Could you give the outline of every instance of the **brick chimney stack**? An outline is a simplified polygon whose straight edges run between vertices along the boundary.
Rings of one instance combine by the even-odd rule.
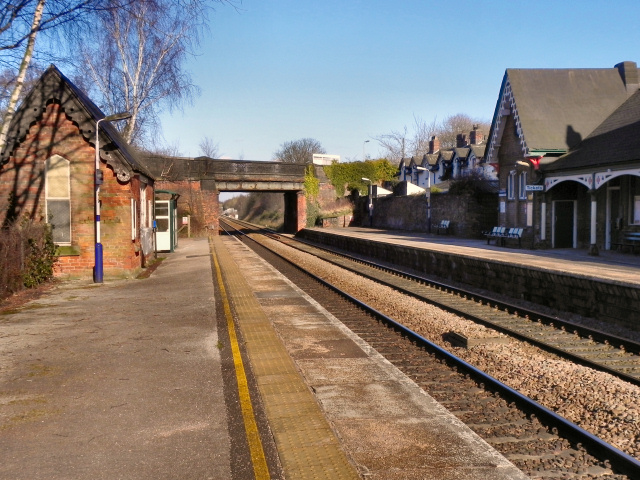
[[[466,134],[459,133],[461,134],[457,134],[456,139],[456,147],[459,148],[465,147],[467,144]]]
[[[470,133],[470,142],[469,140],[470,145],[478,145],[484,142],[484,136],[482,131],[480,130],[478,125],[473,125],[473,129]]]
[[[631,94],[638,90],[640,84],[637,63],[629,61],[625,61],[614,66],[617,68],[627,90]]]
[[[440,149],[440,140],[436,137],[438,136],[432,136],[430,141],[429,142],[429,154],[433,154],[439,151]]]

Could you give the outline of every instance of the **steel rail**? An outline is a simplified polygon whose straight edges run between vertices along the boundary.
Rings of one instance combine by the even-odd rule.
[[[298,242],[302,244],[346,258],[352,261],[427,285],[478,303],[490,305],[509,314],[534,320],[557,329],[565,329],[585,338],[635,354],[640,354],[640,344],[617,336],[526,308],[450,285],[364,259],[298,239],[284,241],[281,236],[270,230],[241,221],[233,220],[241,224],[247,225],[284,244],[320,258],[322,258],[293,244]],[[440,308],[537,346],[545,350],[587,367],[610,374],[636,386],[640,386],[640,377],[631,375],[596,361],[563,349],[516,330],[480,317],[463,309],[459,308],[401,287],[327,258],[321,259],[351,271],[401,292],[432,304]]]
[[[488,374],[468,363],[398,322],[319,277],[305,270],[278,253],[270,249],[270,252],[312,278],[316,281],[358,306],[373,316],[401,333],[422,346],[426,349],[435,353],[469,374],[479,383],[491,386],[494,391],[514,402],[524,410],[530,411],[539,419],[548,423],[550,427],[555,428],[567,438],[588,448],[589,453],[603,461],[608,461],[613,468],[633,478],[640,478],[640,461],[620,450],[533,400]],[[251,240],[264,248],[268,248],[252,239],[242,231],[238,230],[244,238]]]

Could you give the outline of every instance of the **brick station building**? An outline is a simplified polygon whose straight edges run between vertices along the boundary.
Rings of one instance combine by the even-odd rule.
[[[53,236],[60,255],[56,275],[91,278],[95,262],[95,144],[97,123],[105,114],[52,64],[25,98],[11,123],[6,143],[0,152],[0,223],[4,226],[27,219],[37,222],[49,222],[53,227]],[[110,123],[105,121],[99,124],[99,166],[103,179],[100,189],[101,212],[100,218],[104,273],[105,277],[132,276],[143,266],[153,251],[152,221],[154,193],[154,179],[142,164],[133,148],[129,146]]]

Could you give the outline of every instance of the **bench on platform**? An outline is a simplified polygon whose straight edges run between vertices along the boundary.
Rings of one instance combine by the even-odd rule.
[[[620,251],[624,251],[626,247],[630,247],[630,252],[635,253],[636,247],[640,247],[640,232],[627,231],[622,233],[620,241],[611,244],[612,248],[614,247]]]
[[[513,239],[518,241],[518,246],[521,247],[521,240],[524,228],[509,228],[507,231],[507,227],[494,227],[491,231],[484,233],[487,239],[487,244],[490,244],[491,240],[495,240],[495,245],[505,246],[507,240]]]
[[[449,234],[450,220],[441,220],[439,224],[433,226],[437,229],[436,230],[437,234],[440,234],[440,231],[443,230],[445,234]]]
[[[499,239],[501,243],[506,230],[506,227],[501,227],[495,226],[491,231],[487,232],[485,232],[485,235],[487,239],[487,244],[491,244],[490,243],[491,240],[495,240],[497,246]]]
[[[518,246],[521,247],[521,241],[523,232],[523,228],[510,228],[507,233],[503,236],[502,243],[503,247],[505,245],[507,240],[512,239],[517,239],[518,243]]]

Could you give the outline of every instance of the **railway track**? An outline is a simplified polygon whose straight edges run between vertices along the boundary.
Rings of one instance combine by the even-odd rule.
[[[615,376],[640,387],[640,344],[629,340],[518,306],[470,291],[455,287],[374,262],[278,235],[270,232],[265,232],[271,237],[287,245],[419,299],[510,336],[526,341],[558,356]],[[493,339],[468,339],[453,332],[447,339],[452,343],[463,346]],[[246,228],[257,228],[245,223],[241,223]]]
[[[358,301],[340,293],[320,279],[311,278],[308,274],[258,243],[250,242],[252,248],[321,304],[390,361],[412,378],[433,397],[440,402],[515,464],[533,478],[607,478],[611,479],[640,478],[640,462],[618,450],[559,416],[455,357],[446,351]],[[412,280],[394,275],[396,281],[400,279],[417,284]],[[420,290],[426,286],[418,284]],[[440,291],[440,295],[451,296]]]

